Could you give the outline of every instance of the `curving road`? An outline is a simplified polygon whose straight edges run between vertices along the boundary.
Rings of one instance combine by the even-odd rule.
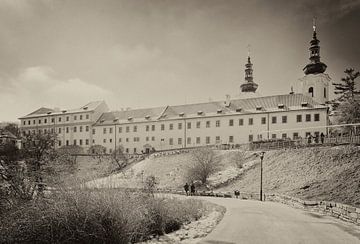
[[[357,226],[343,222],[334,218],[309,212],[299,209],[295,209],[283,204],[272,202],[266,202],[220,198],[211,198],[207,197],[206,200],[226,207],[227,211],[222,220],[210,234],[199,242],[199,244],[239,244],[243,243],[260,244],[270,243],[283,244],[299,243],[308,244],[317,244],[321,243],[328,244],[343,244],[360,243],[360,230]]]

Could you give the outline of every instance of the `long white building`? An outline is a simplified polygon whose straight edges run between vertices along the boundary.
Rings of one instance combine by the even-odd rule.
[[[329,98],[329,88],[330,77],[325,73],[326,65],[320,61],[320,47],[314,27],[313,38],[310,43],[310,62],[304,69],[305,76],[294,84],[295,91],[289,94],[273,96],[259,96],[256,91],[259,86],[253,80],[253,70],[251,61],[249,56],[245,68],[245,81],[241,86],[241,95],[237,98],[232,99],[228,97],[223,101],[216,101],[203,103],[140,109],[134,109],[123,111],[110,111],[104,101],[92,102],[77,109],[67,110],[58,110],[46,108],[41,108],[21,118],[21,133],[45,133],[50,131],[58,134],[58,147],[65,145],[79,145],[87,149],[93,145],[103,145],[109,153],[120,145],[129,153],[139,153],[151,150],[165,150],[219,144],[228,144],[233,145],[247,143],[252,141],[282,138],[292,138],[305,137],[309,134],[314,136],[322,133],[326,134],[326,127],[328,123],[328,108],[325,104]]]

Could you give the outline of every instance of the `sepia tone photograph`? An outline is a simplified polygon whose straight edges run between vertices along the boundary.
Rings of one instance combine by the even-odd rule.
[[[6,243],[207,244],[360,244],[360,0],[55,0],[0,0],[0,243]]]

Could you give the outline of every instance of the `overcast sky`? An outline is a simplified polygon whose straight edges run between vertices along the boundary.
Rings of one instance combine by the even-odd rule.
[[[205,0],[201,1],[173,0],[104,0],[0,0],[0,121],[12,121],[41,107],[75,108],[93,100],[105,100],[112,110],[128,107],[135,108],[202,102],[224,99],[226,93],[235,96],[239,93],[239,85],[244,82],[244,66],[247,54],[247,45],[251,44],[251,56],[254,66],[254,79],[259,85],[258,92],[265,96],[288,93],[292,83],[304,75],[302,69],[308,62],[308,49],[312,34],[312,17],[317,16],[317,28],[320,41],[322,61],[328,65],[327,73],[337,82],[343,75],[343,71],[349,67],[360,70],[360,36],[359,32],[360,14],[360,0],[328,1],[303,0],[299,1],[239,0],[235,1]]]

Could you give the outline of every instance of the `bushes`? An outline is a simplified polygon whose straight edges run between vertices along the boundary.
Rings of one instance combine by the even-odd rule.
[[[55,193],[46,199],[29,203],[1,218],[0,227],[0,242],[59,243],[126,243],[146,240],[150,235],[158,235],[178,229],[183,223],[198,219],[203,213],[203,207],[201,202],[194,200],[182,200],[163,198],[154,198],[142,193],[126,192],[113,189],[97,191],[83,190],[74,190]]]

